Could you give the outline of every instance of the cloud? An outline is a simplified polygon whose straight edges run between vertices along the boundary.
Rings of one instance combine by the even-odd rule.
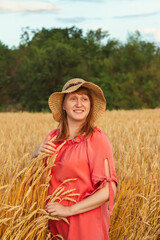
[[[115,16],[112,18],[118,19],[135,18],[148,17],[160,14],[160,11],[156,11],[156,12],[147,13],[141,14],[125,15],[121,16]]]
[[[78,17],[75,17],[71,18],[57,18],[57,20],[63,23],[70,23],[74,24],[83,22],[87,20],[101,20],[101,18],[92,18]]]
[[[57,20],[63,23],[78,23],[86,21],[86,18],[82,17],[76,17],[72,18],[57,18]]]
[[[50,12],[54,12],[60,10],[60,8],[56,6],[51,3],[45,1],[41,2],[42,1],[22,1],[20,2],[16,1],[2,0],[0,3],[0,13],[15,13],[19,12],[28,13],[36,12],[37,13],[46,12],[46,13]]]
[[[61,0],[63,1],[67,1],[70,2],[68,1],[77,2],[92,2],[97,3],[104,2],[104,0]]]
[[[157,42],[160,42],[160,29],[154,28],[148,28],[141,30],[141,33],[145,34],[149,39],[154,40]]]

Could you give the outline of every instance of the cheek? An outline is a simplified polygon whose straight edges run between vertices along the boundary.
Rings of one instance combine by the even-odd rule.
[[[62,105],[63,110],[67,110],[68,104],[68,96],[65,96],[65,98],[63,102],[63,107]]]
[[[68,107],[69,103],[68,105],[68,100],[66,98],[63,103],[63,110],[66,110],[67,112]]]
[[[90,112],[91,106],[91,104],[89,102],[87,105],[88,112]]]
[[[66,112],[70,110],[72,108],[72,104],[68,102],[65,102],[63,105],[63,110],[67,111]]]

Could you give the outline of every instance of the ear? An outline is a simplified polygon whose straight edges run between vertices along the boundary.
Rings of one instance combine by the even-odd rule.
[[[65,110],[66,110],[65,105],[63,102],[62,109]]]

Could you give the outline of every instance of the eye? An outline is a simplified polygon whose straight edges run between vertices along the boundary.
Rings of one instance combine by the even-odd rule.
[[[82,100],[84,101],[88,101],[89,100],[88,97],[83,97]]]
[[[74,96],[69,99],[72,101],[76,100],[76,96],[75,98]]]

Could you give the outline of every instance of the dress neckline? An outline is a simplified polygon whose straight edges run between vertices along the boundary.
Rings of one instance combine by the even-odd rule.
[[[75,138],[71,139],[66,139],[65,141],[68,143],[77,143],[83,141],[85,137],[86,133],[84,131],[84,133],[80,135]]]
[[[84,141],[85,139],[86,132],[84,132],[84,133],[80,135],[73,139],[67,139],[63,141],[66,141],[68,143],[78,143]],[[99,129],[96,125],[94,128],[94,132],[99,130]]]
[[[84,133],[80,135],[73,139],[68,139],[61,141],[61,143],[65,142],[69,144],[72,144],[81,142],[85,140],[86,131],[85,133],[84,131]],[[101,130],[96,126],[94,128],[94,132],[99,131]],[[58,127],[56,130],[56,135],[58,135],[59,131]]]

